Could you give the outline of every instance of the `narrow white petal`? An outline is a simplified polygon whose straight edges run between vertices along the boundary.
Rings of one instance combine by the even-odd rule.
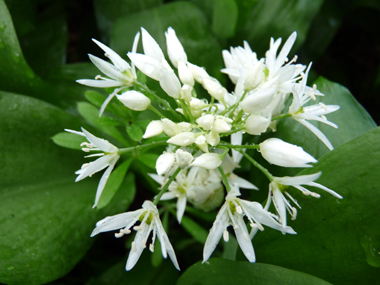
[[[187,199],[186,200],[186,195],[178,197],[177,204],[177,219],[180,224],[182,219],[182,218],[185,211]]]
[[[274,72],[277,72],[280,68],[285,62],[285,60],[289,53],[296,39],[297,35],[296,31],[295,33],[294,31],[289,37],[285,43],[275,62],[274,68]]]
[[[282,194],[280,190],[276,189],[273,192],[273,202],[276,209],[281,219],[281,223],[283,227],[284,229],[287,223],[286,208],[286,206],[284,200],[285,199],[286,199]]]
[[[319,129],[309,122],[305,120],[295,119],[296,121],[300,123],[306,127],[318,137],[330,150],[333,150],[334,148],[331,143],[325,135]]]
[[[151,57],[147,56],[143,54],[135,53],[127,53],[128,56],[135,66],[145,74],[155,80],[159,81],[160,79],[160,75],[161,71],[163,68],[162,63]]]
[[[126,271],[128,271],[132,269],[135,265],[140,257],[142,253],[145,248],[142,243],[143,243],[143,241],[147,239],[149,235],[149,232],[147,232],[147,226],[144,226],[146,227],[142,230],[137,231],[134,241],[135,248],[133,245],[132,248],[129,254],[126,265]]]
[[[113,62],[115,66],[122,70],[128,70],[131,68],[129,64],[117,54],[117,53],[107,46],[100,42],[95,39],[91,39],[107,54],[108,54],[109,59]]]
[[[167,192],[165,193],[164,193],[160,199],[160,201],[170,200],[176,198],[177,198],[176,194],[172,192]]]
[[[112,144],[107,141],[107,140],[99,138],[93,135],[83,128],[81,128],[83,133],[84,133],[89,141],[103,151],[107,153],[113,153],[117,151],[118,149]]]
[[[219,155],[215,153],[205,153],[195,159],[190,165],[191,166],[196,166],[207,169],[211,170],[216,168],[220,166],[222,163],[222,161]]]
[[[323,190],[340,199],[343,199],[343,197],[334,191],[318,183],[312,182],[305,184],[311,186],[313,186],[319,188]]]
[[[229,179],[230,182],[234,184],[236,184],[241,188],[245,189],[249,189],[258,190],[258,188],[250,182],[238,176],[234,175],[235,176],[231,179]]]
[[[68,129],[66,129],[64,130],[70,133],[71,133],[85,137],[87,136],[85,134],[81,132]]]
[[[141,28],[142,32],[142,37],[143,47],[145,55],[146,55],[155,59],[159,61],[161,61],[164,56],[162,51],[158,44],[148,32],[143,28]]]
[[[280,184],[292,186],[293,185],[300,185],[309,183],[316,180],[321,176],[322,172],[316,172],[318,173],[307,175],[303,175],[292,177],[287,177],[289,176],[283,177],[276,177],[275,176],[274,181]]]
[[[250,237],[243,219],[242,216],[237,216],[235,220],[238,224],[233,224],[233,226],[237,240],[239,244],[239,245],[247,259],[252,263],[256,261],[255,253],[253,247]]]
[[[162,176],[156,174],[148,173],[149,176],[154,180],[161,185],[164,183],[165,179],[165,178],[166,177]]]
[[[224,204],[219,211],[219,212],[215,220],[207,238],[204,246],[203,255],[203,263],[207,261],[208,260],[215,249],[220,240],[222,236],[224,231],[228,225],[229,221],[229,217],[227,211],[227,206],[228,205]]]
[[[103,191],[107,181],[116,163],[119,157],[116,157],[118,158],[113,161],[112,161],[106,170],[103,174],[99,182],[97,189],[95,200],[93,207],[94,208],[96,207],[101,195]]]
[[[128,81],[129,79],[128,77],[119,70],[113,65],[97,57],[90,54],[89,53],[89,57],[90,59],[97,68],[106,75],[113,79],[115,79],[119,81]]]
[[[143,136],[144,140],[145,139],[161,134],[163,131],[163,125],[161,121],[159,120],[154,120],[149,123]]]
[[[81,80],[76,80],[77,83],[88,86],[100,88],[117,87],[122,86],[123,84],[122,82],[114,80],[99,80],[83,79],[79,79]]]
[[[76,178],[75,182],[77,182],[93,174],[102,170],[107,167],[112,159],[113,158],[109,155],[105,155],[107,156],[103,156],[98,159],[94,161],[89,163],[89,165],[85,168],[84,168],[77,171],[75,173],[80,175]]]

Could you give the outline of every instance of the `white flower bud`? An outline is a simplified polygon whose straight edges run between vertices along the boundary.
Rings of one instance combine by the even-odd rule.
[[[219,144],[220,142],[220,138],[218,133],[213,131],[209,132],[206,136],[205,135],[207,143],[211,145],[211,146],[215,146]]]
[[[167,135],[170,137],[172,137],[176,135],[181,132],[180,128],[175,123],[170,120],[165,118],[166,119],[162,119],[162,126],[165,133]]]
[[[192,129],[192,125],[190,123],[186,122],[181,122],[176,124],[180,131],[181,132],[190,132]]]
[[[179,63],[178,61],[178,74],[180,79],[183,84],[188,84],[186,85],[194,86],[194,78],[192,73],[188,66],[187,66],[185,62],[180,61]]]
[[[127,55],[136,67],[142,72],[149,77],[155,80],[160,80],[160,75],[163,68],[162,63],[154,58],[148,56],[143,54],[133,53],[128,53]]]
[[[258,91],[248,93],[247,95],[239,105],[246,112],[250,114],[258,113],[259,112],[267,107],[273,98],[276,93],[276,89],[274,88],[268,88],[266,89],[262,89]]]
[[[192,166],[196,166],[211,170],[212,169],[214,169],[218,167],[222,164],[222,161],[219,155],[215,153],[205,153],[195,159],[190,165]]]
[[[182,149],[178,149],[176,152],[176,160],[180,168],[182,168],[186,167],[192,162],[193,158],[192,154],[186,151],[180,150]]]
[[[187,56],[183,48],[183,47],[178,39],[174,30],[170,26],[167,31],[168,32],[165,32],[167,47],[167,52],[172,63],[177,69],[178,67],[179,62],[186,62],[187,60]]]
[[[176,99],[179,98],[181,91],[181,85],[178,78],[172,70],[162,69],[160,77],[160,85],[163,90],[171,97]]]
[[[206,139],[204,135],[201,135],[197,137],[194,143],[198,146],[199,149],[206,153],[208,153],[208,146],[206,142]]]
[[[220,101],[224,101],[224,97],[226,93],[228,93],[226,89],[214,78],[210,77],[203,79],[203,85],[205,89],[206,89],[211,96]]]
[[[143,111],[147,109],[151,102],[150,99],[143,94],[139,92],[133,90],[122,93],[121,95],[116,95],[119,100],[123,103],[123,105],[130,109],[137,111]]]
[[[196,118],[202,115],[202,110],[206,104],[201,100],[196,98],[192,98],[190,102],[190,110],[192,115]]]
[[[175,154],[173,153],[162,153],[158,158],[156,162],[156,170],[158,175],[162,175],[167,173],[170,172],[170,171],[174,165],[175,161]]]
[[[169,143],[180,146],[187,146],[192,144],[193,142],[194,144],[195,138],[194,133],[190,132],[183,132],[174,136],[167,141]]]
[[[266,140],[260,144],[260,150],[262,155],[268,162],[279,166],[288,167],[311,167],[313,166],[307,163],[314,163],[318,161],[303,150],[302,147],[287,143],[279,139],[275,138],[271,138]]]
[[[147,127],[144,135],[143,136],[144,140],[145,139],[161,134],[163,131],[163,126],[162,122],[158,120],[154,120],[149,123]]]
[[[197,119],[196,122],[199,126],[205,130],[211,130],[213,125],[215,116],[211,114],[206,114]]]
[[[226,122],[223,120],[219,118],[217,119],[216,119],[213,125],[212,131],[218,133],[223,133],[231,131],[231,125]]]
[[[192,64],[188,62],[187,61],[187,65],[191,72],[194,78],[198,83],[203,84],[203,82],[204,78],[208,78],[210,77],[206,71],[202,68],[196,65]]]
[[[184,84],[181,89],[180,98],[187,102],[190,102],[192,98],[192,93],[193,87],[189,85],[185,84]]]
[[[271,120],[260,115],[254,114],[249,116],[245,123],[245,127],[248,134],[255,135],[259,135],[267,130],[271,122]]]

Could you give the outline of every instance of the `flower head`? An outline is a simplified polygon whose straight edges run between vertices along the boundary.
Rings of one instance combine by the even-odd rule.
[[[98,185],[95,201],[93,208],[96,206],[107,181],[114,167],[120,156],[118,148],[113,145],[106,140],[97,137],[82,128],[82,132],[75,131],[66,129],[66,131],[82,136],[86,137],[88,141],[81,144],[82,150],[86,152],[95,151],[103,151],[103,153],[98,153],[86,156],[87,157],[99,157],[98,159],[92,162],[83,164],[80,170],[75,172],[78,176],[75,181],[75,183],[87,177],[91,176],[95,173],[107,168],[102,177]]]
[[[76,80],[78,83],[89,86],[94,87],[106,88],[109,87],[119,87],[114,90],[108,97],[104,102],[100,110],[99,116],[101,116],[105,109],[108,104],[115,95],[124,88],[132,86],[137,78],[133,62],[132,66],[127,62],[121,58],[118,54],[108,47],[102,43],[94,39],[93,40],[98,46],[104,50],[106,56],[111,60],[112,64],[97,57],[89,54],[90,59],[98,69],[104,73],[108,78],[100,76],[101,75],[96,76],[95,80],[85,79]],[[133,45],[132,52],[136,51],[139,38],[140,34],[138,32],[135,37]]]
[[[142,222],[132,228],[137,232],[130,251],[126,265],[126,270],[129,271],[134,267],[141,255],[143,251],[146,247],[148,239],[152,231],[152,241],[149,247],[150,251],[154,252],[154,244],[156,236],[157,236],[161,244],[161,250],[164,258],[170,257],[175,267],[179,270],[179,266],[175,254],[174,250],[162,225],[157,208],[151,201],[145,201],[142,206],[142,209],[107,217],[97,223],[96,227],[91,234],[91,238],[101,232],[106,232],[120,229],[120,233],[115,233],[115,237],[120,238],[125,234],[129,234],[131,232],[130,228],[138,221]]]
[[[240,194],[238,187],[232,186],[231,190],[226,197],[225,204],[221,207],[208,236],[204,247],[203,258],[203,262],[207,261],[216,247],[222,235],[227,243],[229,235],[227,229],[230,224],[233,228],[240,247],[247,258],[251,262],[255,262],[256,259],[250,236],[247,229],[246,224],[243,218],[246,216],[252,229],[258,228],[262,230],[264,229],[261,224],[263,224],[286,233],[295,234],[294,230],[292,228],[288,227],[283,228],[282,225],[277,222],[268,211],[264,210],[261,204],[237,198]]]
[[[286,211],[288,211],[293,221],[296,218],[297,212],[296,208],[292,206],[284,194],[295,204],[300,208],[301,208],[297,202],[287,191],[288,186],[292,186],[297,189],[301,191],[304,195],[319,198],[320,196],[319,194],[310,191],[301,185],[313,186],[321,189],[340,199],[344,198],[334,191],[318,183],[314,182],[316,180],[323,174],[319,172],[314,174],[308,175],[304,175],[293,177],[274,177],[274,180],[270,183],[267,204],[265,208],[268,209],[272,200],[279,217],[280,223],[285,227],[287,223]]]

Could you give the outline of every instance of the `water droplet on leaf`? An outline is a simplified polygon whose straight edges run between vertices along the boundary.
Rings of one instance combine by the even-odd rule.
[[[364,250],[366,258],[366,262],[371,266],[376,267],[380,267],[380,238],[376,238],[368,236],[364,236],[360,238],[360,242],[362,247]]]

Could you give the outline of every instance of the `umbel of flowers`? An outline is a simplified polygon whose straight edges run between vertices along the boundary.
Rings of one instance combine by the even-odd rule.
[[[309,191],[306,186],[319,188],[341,199],[340,195],[315,181],[321,176],[321,172],[293,177],[276,177],[246,153],[246,149],[256,149],[271,164],[283,167],[312,167],[317,160],[301,148],[274,137],[262,141],[258,144],[245,144],[243,134],[258,136],[270,130],[275,132],[278,121],[289,117],[303,125],[316,135],[329,149],[333,148],[326,136],[309,121],[315,120],[337,128],[335,124],[327,120],[325,115],[338,110],[340,106],[315,103],[317,96],[324,96],[315,85],[309,88],[306,84],[311,65],[296,64],[297,58],[288,59],[288,55],[296,39],[296,33],[291,34],[280,50],[281,39],[272,39],[264,58],[258,59],[248,44],[222,51],[225,67],[222,72],[228,75],[235,87],[231,93],[216,79],[210,76],[205,69],[189,62],[185,50],[170,26],[165,34],[169,63],[158,44],[145,29],[141,28],[143,54],[137,52],[140,33],[136,35],[132,50],[127,54],[131,62],[127,62],[111,49],[98,41],[93,40],[104,52],[109,61],[90,55],[90,59],[104,75],[98,75],[93,79],[80,79],[78,83],[93,87],[114,89],[100,108],[99,117],[103,114],[112,100],[119,100],[126,108],[136,111],[154,111],[158,118],[151,121],[145,130],[142,143],[135,147],[119,148],[106,140],[93,135],[86,130],[78,131],[66,130],[83,137],[86,141],[81,144],[84,152],[96,152],[86,157],[99,157],[94,161],[85,164],[76,172],[78,181],[105,169],[96,191],[94,207],[96,207],[109,177],[119,159],[132,154],[138,149],[167,146],[156,162],[156,172],[148,175],[158,183],[159,193],[149,201],[145,201],[140,209],[105,218],[97,223],[91,237],[102,232],[119,230],[114,236],[118,238],[135,230],[136,234],[127,261],[126,270],[132,269],[138,260],[144,248],[148,247],[153,253],[156,236],[160,241],[162,253],[165,259],[168,254],[175,267],[179,269],[175,253],[160,219],[159,201],[176,199],[176,212],[178,223],[182,220],[187,205],[206,211],[219,209],[204,246],[203,262],[208,261],[222,236],[227,243],[230,234],[228,230],[231,226],[241,249],[250,262],[255,262],[255,255],[251,240],[257,232],[267,226],[286,234],[297,233],[287,224],[288,216],[295,220],[299,203],[289,194],[296,188],[304,194],[319,198],[320,194]],[[243,157],[265,174],[268,179],[268,198],[264,205],[259,202],[242,199],[240,188],[258,190],[253,183],[233,173]],[[161,88],[176,103],[175,108],[138,79],[136,68],[152,79],[158,81]],[[201,85],[210,96],[209,100],[197,97],[196,84]],[[160,111],[152,105],[155,100],[163,107]],[[143,140],[156,137],[161,139],[147,143]]]

